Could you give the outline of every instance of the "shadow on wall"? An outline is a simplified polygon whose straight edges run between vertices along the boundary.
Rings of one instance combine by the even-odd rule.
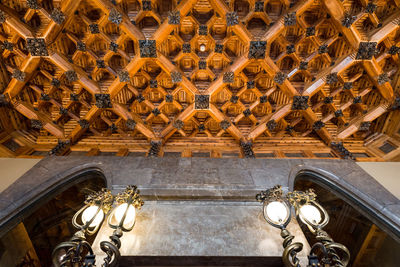
[[[49,193],[41,196],[36,203],[32,203],[31,207],[24,210],[22,216],[23,220],[10,231],[1,237],[0,242],[0,266],[40,266],[44,267],[51,266],[51,254],[54,247],[61,242],[67,240],[75,233],[76,229],[72,226],[71,221],[74,214],[81,208],[86,195],[93,191],[97,191],[106,186],[106,181],[104,175],[97,171],[87,171],[77,175],[64,184],[55,188]],[[88,242],[94,242],[95,235],[89,238]]]

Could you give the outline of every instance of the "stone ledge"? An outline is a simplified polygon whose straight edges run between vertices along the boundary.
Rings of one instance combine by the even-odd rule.
[[[10,222],[16,222],[26,216],[27,209],[63,182],[67,183],[76,175],[89,170],[94,170],[103,174],[109,188],[115,190],[124,188],[127,184],[137,184],[145,197],[150,200],[202,200],[225,201],[255,201],[254,195],[259,192],[280,183],[284,187],[292,187],[294,179],[290,180],[288,176],[294,177],[302,170],[310,168],[318,169],[319,173],[330,175],[336,185],[347,189],[387,219],[400,230],[400,209],[395,205],[400,205],[400,201],[396,198],[364,171],[354,161],[342,160],[280,159],[225,159],[203,158],[153,158],[104,156],[92,157],[76,157],[49,157],[42,160],[10,186],[0,194],[0,232]]]

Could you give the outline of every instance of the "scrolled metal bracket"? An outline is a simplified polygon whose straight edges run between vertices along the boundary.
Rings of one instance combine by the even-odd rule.
[[[118,266],[119,259],[120,257],[120,253],[119,248],[121,247],[121,243],[120,238],[122,235],[122,230],[118,229],[114,231],[112,236],[110,236],[111,243],[110,241],[101,241],[100,246],[101,250],[105,252],[106,256],[103,260],[103,262],[102,267],[113,267]]]
[[[299,242],[292,243],[294,236],[285,228],[290,221],[291,215],[291,208],[295,209],[297,218],[305,224],[315,236],[317,241],[312,247],[308,257],[308,263],[307,267],[322,266],[346,267],[350,259],[350,252],[344,245],[334,242],[332,238],[322,229],[329,223],[329,216],[325,209],[316,201],[317,194],[311,189],[304,191],[295,191],[284,194],[281,186],[277,185],[267,190],[263,191],[256,195],[256,200],[264,204],[264,217],[268,223],[277,228],[281,229],[281,237],[284,239],[283,242],[284,251],[282,255],[282,259],[285,266],[290,267],[301,267],[297,254],[302,250],[303,244]],[[275,202],[281,202],[282,209],[288,201],[291,205],[287,209],[288,216],[285,223],[278,224],[265,215],[269,205]],[[301,212],[301,208],[305,205],[311,205],[320,212],[321,218],[318,222],[312,221]]]
[[[284,240],[283,241],[284,253],[283,251],[282,259],[285,265],[285,266],[296,267],[300,267],[300,261],[297,257],[297,253],[298,253],[302,250],[303,246],[303,244],[299,242],[293,243],[291,242],[294,238],[286,228],[281,229],[281,236]]]
[[[326,254],[324,254],[324,256],[322,260],[323,262],[327,262],[333,266],[343,267],[348,265],[350,258],[350,253],[348,249],[343,245],[339,243],[333,241],[333,239],[329,236],[327,232],[321,229],[317,229],[316,232],[316,238],[326,249]],[[339,250],[342,257],[338,254]]]
[[[86,236],[95,234],[109,214],[111,209],[113,210],[108,218],[110,220],[117,208],[112,209],[114,199],[117,205],[127,204],[127,207],[132,206],[136,209],[140,209],[145,202],[140,197],[140,191],[135,185],[128,185],[123,193],[119,193],[115,198],[111,193],[111,191],[105,188],[98,192],[94,192],[87,196],[84,202],[85,205],[78,211],[77,211],[72,219],[73,226],[78,229],[71,239],[56,246],[52,254],[53,267],[96,267],[96,257],[89,242],[86,241]],[[130,232],[134,225],[125,227],[124,222],[128,208],[119,223],[114,225],[109,222],[109,226],[115,230],[111,236],[109,241],[100,241],[100,249],[106,254],[100,267],[115,267],[119,266],[119,261],[121,255],[119,250],[121,246],[121,239],[123,231]],[[90,219],[85,219],[85,214],[86,210],[89,212]],[[97,220],[99,214],[101,221]]]
[[[78,230],[69,241],[63,242],[58,245],[53,251],[52,256],[52,260],[53,266],[57,267],[72,266],[84,266],[95,266],[93,261],[93,265],[85,265],[86,261],[86,258],[95,256],[91,246],[86,240],[84,232],[82,230]],[[58,259],[59,252],[64,250],[66,253]]]

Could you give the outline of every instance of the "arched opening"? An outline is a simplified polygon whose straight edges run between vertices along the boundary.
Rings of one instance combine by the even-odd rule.
[[[3,235],[0,240],[3,249],[0,261],[0,266],[52,266],[51,261],[51,255],[52,251],[56,245],[63,241],[67,241],[77,230],[72,226],[71,221],[73,216],[83,205],[85,198],[89,193],[97,191],[106,186],[105,178],[102,173],[95,171],[86,171],[69,179],[65,179],[64,183],[53,187],[47,192],[43,192],[40,198],[24,208],[17,217],[13,226],[11,222],[7,225],[11,230]],[[88,241],[93,242],[96,236],[89,236]]]
[[[325,208],[328,213],[330,218],[330,223],[323,229],[332,237],[334,241],[343,244],[349,249],[351,257],[349,266],[395,266],[400,259],[400,256],[393,251],[400,251],[399,232],[380,216],[370,207],[368,207],[358,200],[359,197],[334,184],[330,180],[319,174],[311,171],[303,171],[298,174],[294,181],[294,190],[304,191],[311,188],[314,189],[317,196],[317,201]],[[302,230],[310,244],[314,244],[316,241],[315,237],[304,224]]]

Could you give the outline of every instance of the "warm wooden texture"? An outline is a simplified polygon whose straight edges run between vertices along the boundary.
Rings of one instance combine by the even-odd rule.
[[[119,0],[14,1],[5,0],[0,5],[4,20],[0,27],[0,40],[3,44],[0,68],[1,93],[8,104],[0,109],[0,131],[6,133],[0,144],[0,155],[19,156],[52,149],[58,141],[72,141],[66,151],[89,151],[87,155],[96,155],[103,151],[115,152],[119,156],[127,156],[131,152],[148,152],[152,141],[161,141],[160,156],[179,150],[185,158],[198,151],[209,151],[212,157],[241,154],[240,142],[252,142],[255,155],[285,157],[290,154],[312,158],[331,153],[335,157],[341,156],[339,152],[331,150],[331,143],[341,142],[350,152],[368,155],[357,160],[379,160],[389,158],[376,147],[383,142],[382,135],[397,141],[400,118],[394,114],[400,89],[399,59],[400,43],[400,14],[399,1],[378,1],[375,9],[366,1],[312,0],[298,1],[293,4],[289,1],[205,0],[153,0],[149,1]],[[29,49],[26,45],[33,38],[42,38],[43,42]],[[140,42],[147,39],[156,41],[153,47],[141,47]],[[264,45],[254,54],[253,41],[265,41]],[[64,19],[54,20],[54,8],[63,13]],[[202,103],[197,100],[200,94],[209,98]],[[35,120],[41,121],[42,128],[34,127]],[[301,97],[309,97],[303,102],[297,100]],[[370,42],[369,49],[364,47],[366,42]],[[43,54],[35,54],[38,48]],[[316,142],[308,147],[307,142]],[[36,1],[39,8],[32,6]]]

